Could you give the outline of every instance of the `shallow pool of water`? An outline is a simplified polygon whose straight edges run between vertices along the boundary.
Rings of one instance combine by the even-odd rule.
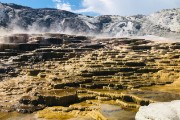
[[[0,120],[37,120],[37,118],[35,114],[36,113],[30,114],[22,114],[15,112],[6,113],[4,112],[0,112]],[[42,120],[44,119],[39,119],[38,117],[38,120]]]
[[[141,98],[143,98],[153,100],[159,102],[169,102],[175,100],[180,100],[180,87],[168,86],[153,86],[151,87],[144,87],[139,90],[136,90],[128,91],[128,93],[133,94],[140,97]]]
[[[101,105],[101,112],[104,116],[108,118],[108,120],[134,120],[136,112],[137,111],[125,110],[120,107],[121,106],[116,105],[102,104]]]

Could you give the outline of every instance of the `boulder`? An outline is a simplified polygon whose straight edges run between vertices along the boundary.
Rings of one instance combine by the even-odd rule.
[[[69,105],[78,101],[78,97],[76,91],[77,90],[71,89],[63,89],[61,90],[55,90],[43,91],[42,90],[38,96],[39,98],[39,102],[40,104],[44,104],[48,106],[65,106]]]
[[[28,75],[31,76],[37,76],[40,72],[40,70],[36,69],[38,70],[34,69],[32,69],[28,71]]]

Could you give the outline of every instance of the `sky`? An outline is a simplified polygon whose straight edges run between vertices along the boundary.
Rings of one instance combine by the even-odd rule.
[[[180,0],[0,0],[0,2],[7,3],[13,3],[31,7],[34,8],[55,8],[69,11],[82,14],[93,16],[102,15],[116,15],[127,16],[140,14],[147,15],[160,10],[165,9],[180,8]]]

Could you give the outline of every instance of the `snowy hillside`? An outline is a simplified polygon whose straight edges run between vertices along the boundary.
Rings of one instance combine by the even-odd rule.
[[[180,38],[180,9],[175,9],[163,10],[150,15],[149,16],[139,15],[125,17],[121,16],[114,16],[106,15],[94,17],[86,16],[62,10],[52,9],[48,8],[40,9],[35,9],[14,4],[8,4],[0,3],[0,30],[4,29],[14,31],[22,31],[26,30],[30,31],[49,32],[63,32],[87,34],[94,35],[117,36],[135,36],[154,35],[164,37]]]

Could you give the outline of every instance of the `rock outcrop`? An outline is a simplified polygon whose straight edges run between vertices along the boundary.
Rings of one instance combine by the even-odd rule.
[[[135,112],[142,106],[146,106],[155,102],[166,102],[180,99],[179,91],[180,91],[179,83],[180,75],[180,59],[180,45],[178,42],[170,43],[160,43],[149,40],[128,38],[108,38],[106,39],[83,36],[60,34],[47,33],[45,34],[15,34],[5,38],[12,37],[17,39],[12,43],[0,44],[1,48],[0,51],[0,77],[2,81],[0,81],[0,112],[9,112],[16,111],[22,113],[31,113],[35,111],[39,111],[38,114],[39,118],[49,118],[53,119],[60,118],[65,119],[81,117],[90,119],[92,118],[96,119],[100,118],[104,119],[118,117],[118,115],[125,116],[122,118],[132,118],[135,116]],[[112,110],[113,116],[108,116],[110,115],[106,112],[110,110],[100,107],[105,104],[111,106],[115,111]],[[26,40],[20,43],[22,37],[15,37],[17,36],[26,36]],[[37,44],[37,48],[33,46]]]

